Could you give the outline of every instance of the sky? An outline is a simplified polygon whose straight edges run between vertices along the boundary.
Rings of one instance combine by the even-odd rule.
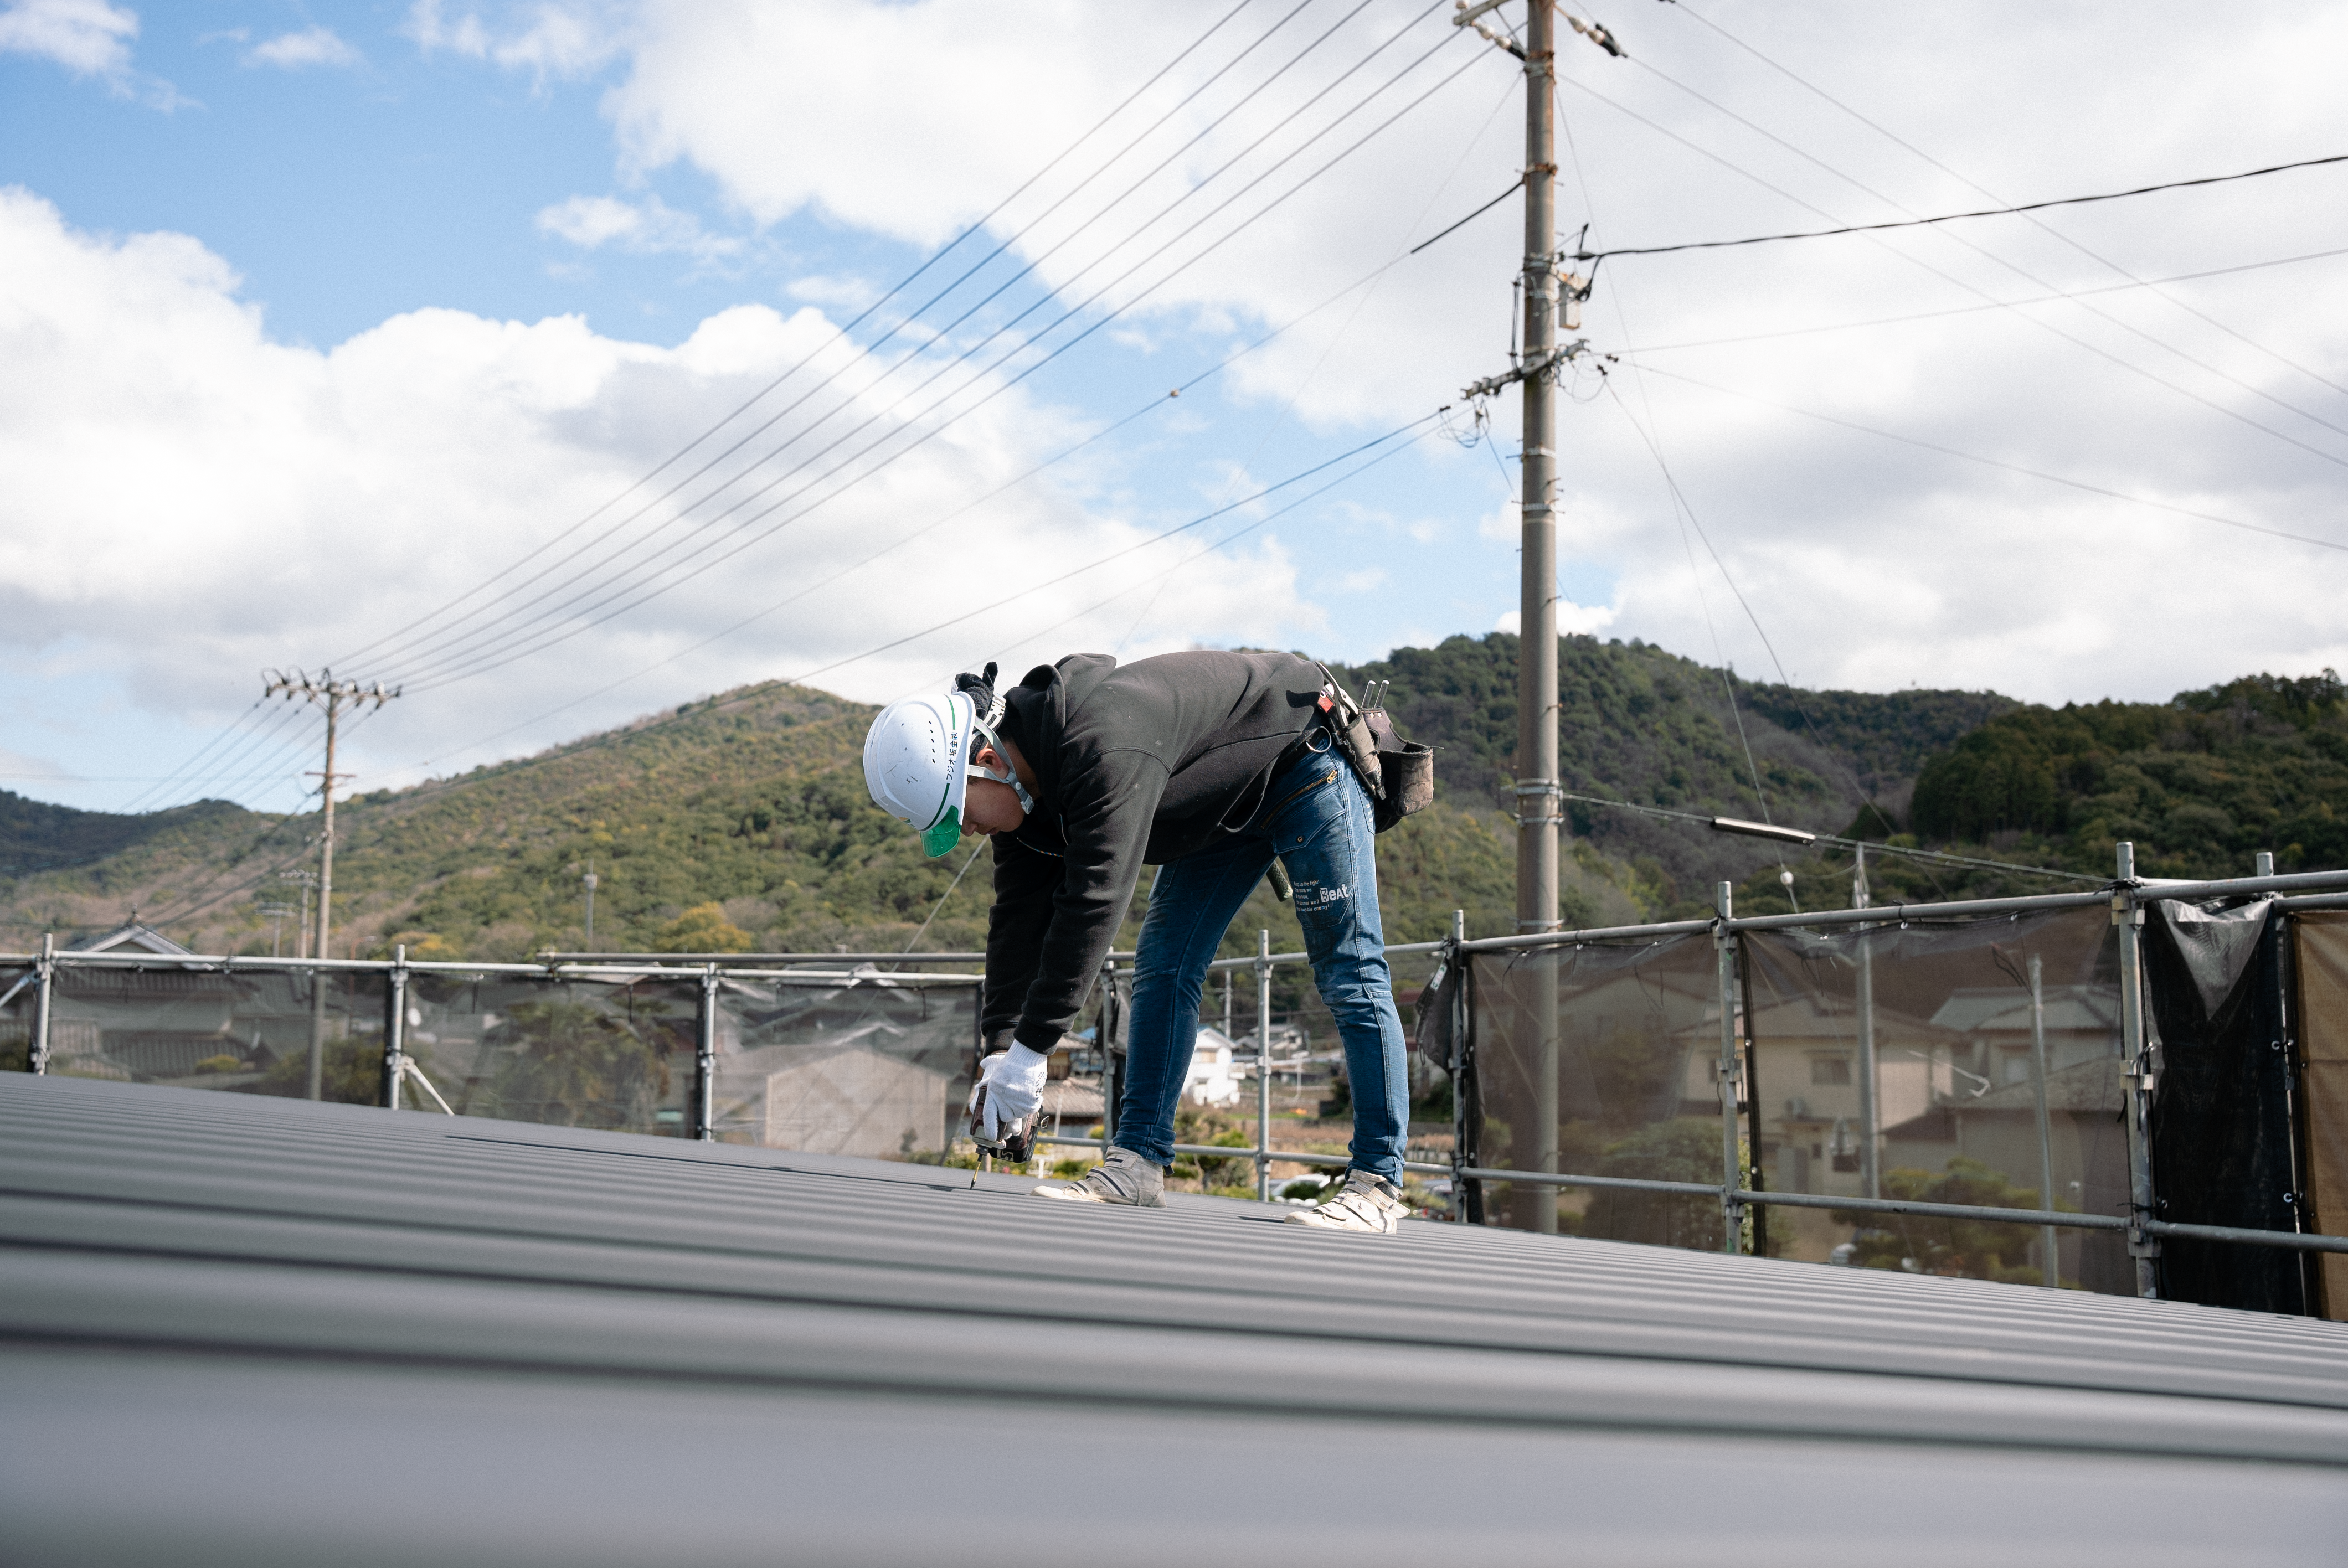
[[[1169,0],[1145,8],[1045,0],[0,0],[0,788],[93,810],[146,810],[205,797],[290,810],[316,790],[317,712],[263,694],[271,671],[320,671],[400,693],[345,721],[340,768],[358,792],[448,776],[756,680],[793,679],[868,702],[909,695],[993,658],[1015,671],[1068,652],[1281,645],[1346,661],[1517,625],[1517,397],[1462,395],[1509,365],[1522,217],[1509,190],[1524,161],[1522,71],[1434,0]],[[1993,689],[2032,701],[2154,700],[2247,673],[2347,666],[2348,164],[2112,200],[1878,232],[1605,259],[1582,313],[1560,421],[1560,624],[1813,687]],[[1625,251],[2008,207],[2348,153],[2348,5],[2054,7],[1606,0],[1619,59],[1560,26],[1560,244]]]

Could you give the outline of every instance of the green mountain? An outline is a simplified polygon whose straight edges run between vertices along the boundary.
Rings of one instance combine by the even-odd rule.
[[[914,837],[867,799],[860,748],[874,709],[807,689],[770,683],[723,694],[540,754],[407,790],[363,794],[337,807],[335,951],[499,959],[586,947],[583,874],[597,874],[594,945],[599,950],[871,950],[971,948],[983,944],[990,884],[983,856],[956,883],[980,840],[939,861],[922,858]],[[279,871],[314,863],[316,816],[239,814],[210,835],[155,832],[133,850],[68,869],[18,878],[0,891],[16,933],[111,928],[133,914],[201,951],[269,951],[271,930],[258,906],[287,896]],[[1478,933],[1510,929],[1514,848],[1494,815],[1446,804],[1413,819],[1384,842],[1383,906],[1392,940],[1441,937],[1459,907]],[[1591,919],[1639,917],[1627,871],[1588,855],[1573,873],[1576,912]],[[1252,951],[1255,929],[1268,927],[1282,951],[1303,945],[1292,914],[1262,889],[1234,926],[1231,951]]]
[[[2014,702],[1995,693],[1936,691],[1876,694],[1756,684],[1645,644],[1567,636],[1560,645],[1560,774],[1568,793],[1689,814],[1767,820],[1813,831],[1842,832],[1870,806],[1887,821],[1900,821],[1924,762]],[[1410,735],[1438,747],[1438,790],[1507,812],[1513,808],[1518,639],[1495,632],[1479,639],[1454,637],[1431,649],[1405,649],[1340,673],[1393,681],[1388,704]],[[1712,833],[1695,824],[1570,801],[1566,813],[1578,841],[1638,868],[1651,907],[1682,908],[1709,904],[1711,885],[1780,866],[1777,847]]]
[[[21,878],[42,872],[91,865],[150,843],[191,835],[202,839],[236,829],[252,815],[229,802],[206,801],[147,814],[129,815],[86,811],[34,800],[0,789],[0,880]]]
[[[362,795],[338,809],[336,951],[496,958],[586,948],[582,875],[597,874],[594,947],[605,950],[971,948],[983,942],[989,878],[975,842],[937,862],[865,798],[859,755],[872,708],[808,689],[769,682],[728,692],[543,753],[407,790]],[[2337,678],[2252,677],[2161,703],[2029,708],[1992,693],[1814,692],[1749,682],[1647,645],[1570,637],[1560,642],[1561,777],[1570,793],[1703,816],[1728,815],[1907,844],[1949,844],[1973,855],[2108,876],[2112,840],[2133,836],[2147,875],[2247,872],[2253,850],[2272,847],[2286,866],[2348,864],[2348,710]],[[288,897],[278,872],[312,863],[315,815],[268,816],[216,802],[127,818],[0,798],[0,831],[17,868],[0,882],[11,947],[139,917],[200,950],[268,951],[263,903]],[[1337,671],[1351,684],[1380,678],[1405,732],[1438,746],[1437,804],[1380,840],[1382,901],[1391,940],[1435,938],[1460,907],[1478,936],[1512,930],[1516,639],[1496,632]],[[1623,923],[1707,908],[1714,880],[1732,880],[1747,913],[1847,903],[1851,859],[1715,834],[1697,824],[1576,801],[1562,901],[1571,924]],[[2044,888],[2045,880],[1876,857],[1869,871],[1879,897],[1914,900]],[[1251,950],[1260,927],[1285,951],[1302,945],[1292,915],[1261,888],[1235,924],[1227,951]]]
[[[2107,872],[2117,840],[2133,840],[2139,871],[2147,876],[2207,877],[2248,874],[2257,851],[2272,850],[2281,870],[2348,865],[2348,693],[2334,671],[2301,679],[2258,675],[2179,695],[2166,704],[2097,703],[2015,709],[1967,735],[1921,772],[1913,799],[1914,827],[1927,836],[1997,844]]]

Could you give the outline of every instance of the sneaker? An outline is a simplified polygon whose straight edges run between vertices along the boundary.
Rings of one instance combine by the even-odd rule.
[[[1148,1207],[1164,1207],[1164,1170],[1132,1152],[1112,1145],[1105,1161],[1080,1179],[1071,1182],[1046,1182],[1031,1189],[1031,1194],[1069,1201]]]
[[[1409,1212],[1397,1187],[1372,1172],[1352,1169],[1339,1195],[1315,1207],[1295,1211],[1285,1216],[1285,1222],[1320,1228],[1384,1235],[1395,1234]]]

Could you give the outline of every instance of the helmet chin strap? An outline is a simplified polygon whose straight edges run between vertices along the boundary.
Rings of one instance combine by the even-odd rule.
[[[1005,764],[1004,772],[999,774],[973,762],[965,764],[973,775],[1008,784],[1014,791],[1024,814],[1032,815],[1035,808],[1032,796],[1009,763],[1009,757],[994,726],[1000,722],[1005,704],[1001,697],[997,696],[989,712],[974,720],[974,727],[985,739],[988,744]]]

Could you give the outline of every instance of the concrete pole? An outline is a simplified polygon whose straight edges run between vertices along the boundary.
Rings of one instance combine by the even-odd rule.
[[[1553,929],[1558,920],[1558,651],[1556,626],[1556,528],[1552,507],[1556,486],[1556,390],[1545,367],[1522,377],[1520,642],[1517,794],[1519,820],[1517,925],[1519,931]],[[1523,273],[1525,364],[1543,367],[1556,347],[1558,293],[1554,208],[1555,162],[1552,97],[1554,12],[1550,0],[1531,0],[1526,48],[1527,158]]]
[[[325,753],[322,786],[323,810],[320,871],[314,952],[322,960],[329,956],[330,911],[335,835],[334,811],[337,726],[340,695],[329,683],[324,695],[325,721]],[[317,1102],[323,1095],[323,1051],[325,1031],[326,971],[321,968],[312,969],[313,991],[307,1078],[307,1098]]]
[[[1559,911],[1558,648],[1556,620],[1556,391],[1545,364],[1557,344],[1559,298],[1555,231],[1554,0],[1529,0],[1525,47],[1526,157],[1523,259],[1524,364],[1541,367],[1522,378],[1520,638],[1516,797],[1519,817],[1516,926],[1519,933],[1556,929]],[[1523,968],[1531,989],[1529,1021],[1536,1050],[1534,1100],[1529,1166],[1544,1173],[1558,1172],[1559,1018],[1554,959],[1536,957]],[[1533,1230],[1556,1232],[1556,1189],[1533,1189]]]
[[[1519,820],[1517,927],[1519,932],[1554,929],[1558,923],[1558,647],[1556,623],[1556,391],[1545,369],[1522,378],[1520,644],[1517,796]],[[1542,366],[1556,347],[1559,297],[1555,255],[1554,8],[1551,0],[1529,0],[1526,49],[1526,190],[1523,268],[1524,361]],[[1559,1022],[1553,964],[1537,961],[1529,967],[1538,1061],[1532,1167],[1546,1173],[1558,1171]],[[1546,1234],[1556,1231],[1555,1190],[1538,1188],[1534,1228]]]
[[[2036,1123],[2042,1177],[2042,1207],[2054,1209],[2056,1194],[2052,1160],[2047,1057],[2043,992],[2043,963],[2040,956],[2033,953],[2028,960]],[[2050,1225],[2042,1228],[2043,1281],[2048,1288],[2060,1287],[2058,1229]]]

